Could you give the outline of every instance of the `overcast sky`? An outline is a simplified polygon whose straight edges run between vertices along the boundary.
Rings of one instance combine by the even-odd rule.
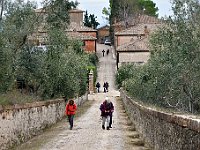
[[[100,23],[100,27],[101,26],[107,23],[105,19],[103,19],[102,11],[103,7],[108,7],[109,5],[109,0],[79,0],[77,1],[81,4],[77,7],[85,11],[87,10],[89,14],[95,14],[96,17],[97,15],[97,21]],[[159,17],[161,17],[168,16],[172,14],[171,7],[171,5],[170,0],[153,0],[153,2],[155,2],[157,7],[159,8]],[[42,0],[35,0],[38,2],[44,1]]]

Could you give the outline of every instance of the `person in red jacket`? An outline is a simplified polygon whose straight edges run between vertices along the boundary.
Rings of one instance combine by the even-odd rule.
[[[77,107],[73,99],[70,99],[67,105],[66,106],[66,115],[68,116],[68,120],[70,125],[70,130],[72,130],[73,126],[73,121],[75,113],[76,113]]]

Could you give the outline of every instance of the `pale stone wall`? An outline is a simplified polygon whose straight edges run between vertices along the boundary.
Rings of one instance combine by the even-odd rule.
[[[119,62],[118,66],[120,67],[123,63],[134,63],[138,64],[136,63],[142,63],[140,64],[145,63],[148,61],[150,54],[149,52],[120,52],[119,55]]]
[[[0,150],[8,149],[8,148],[26,141],[40,132],[47,127],[51,126],[51,125],[56,123],[57,121],[62,119],[65,114],[65,106],[66,104],[64,100],[53,100],[49,101],[45,101],[32,103],[21,105],[8,106],[4,107],[0,106]],[[86,95],[75,99],[76,105],[80,105],[87,100],[87,93]]]
[[[119,46],[122,45],[126,43],[128,43],[132,40],[136,40],[137,38],[137,36],[118,36],[117,39],[118,37],[117,41],[117,45],[115,46]]]
[[[145,141],[151,145],[154,150],[200,150],[200,119],[192,119],[192,117],[184,115],[181,115],[164,112],[158,111],[148,107],[143,106],[135,101],[129,97],[127,95],[123,90],[120,90],[120,95],[124,103],[126,110],[128,113],[132,122],[134,123],[137,129],[141,134],[145,140]],[[195,118],[194,115],[193,118]]]

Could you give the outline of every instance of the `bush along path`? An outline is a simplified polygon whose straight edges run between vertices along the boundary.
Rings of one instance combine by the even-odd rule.
[[[23,150],[27,149],[32,150],[64,150],[68,149],[73,150],[149,150],[137,131],[136,132],[134,125],[130,121],[126,113],[121,100],[119,97],[119,91],[115,90],[114,85],[115,63],[113,56],[111,52],[103,57],[102,56],[102,49],[106,49],[110,47],[103,45],[98,45],[98,49],[97,54],[99,58],[100,62],[98,70],[98,77],[97,81],[101,83],[100,93],[92,94],[88,96],[89,101],[85,103],[82,107],[78,108],[79,112],[75,118],[74,122],[74,126],[73,130],[69,130],[69,125],[66,118],[62,121],[42,134],[34,138],[28,142],[15,149],[17,150]],[[99,107],[104,100],[106,96],[113,102],[115,109],[113,116],[113,127],[109,130],[103,130],[101,124],[102,120],[101,120]],[[102,86],[105,81],[109,82],[109,92],[105,93],[104,94]]]

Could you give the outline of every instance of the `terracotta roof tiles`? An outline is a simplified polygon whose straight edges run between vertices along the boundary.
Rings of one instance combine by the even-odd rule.
[[[67,35],[71,38],[79,39],[84,40],[95,40],[98,38],[92,37],[94,36],[86,35],[81,33],[75,32],[67,32]]]
[[[82,24],[83,25],[80,25],[74,22],[71,22],[67,29],[65,30],[68,31],[75,31],[79,32],[84,31],[92,31],[96,32],[98,30],[92,29],[94,28],[87,27]]]
[[[116,34],[114,35],[136,35],[141,34],[139,35],[144,34],[146,33],[144,33],[145,27],[146,25],[147,29],[148,31],[149,29],[150,34],[153,30],[154,31],[163,25],[161,24],[138,24],[130,28],[128,28],[122,31],[114,33]]]
[[[137,39],[136,41],[131,42],[121,45],[118,47],[117,46],[117,51],[149,51],[148,39],[149,38],[145,37],[141,39]]]

